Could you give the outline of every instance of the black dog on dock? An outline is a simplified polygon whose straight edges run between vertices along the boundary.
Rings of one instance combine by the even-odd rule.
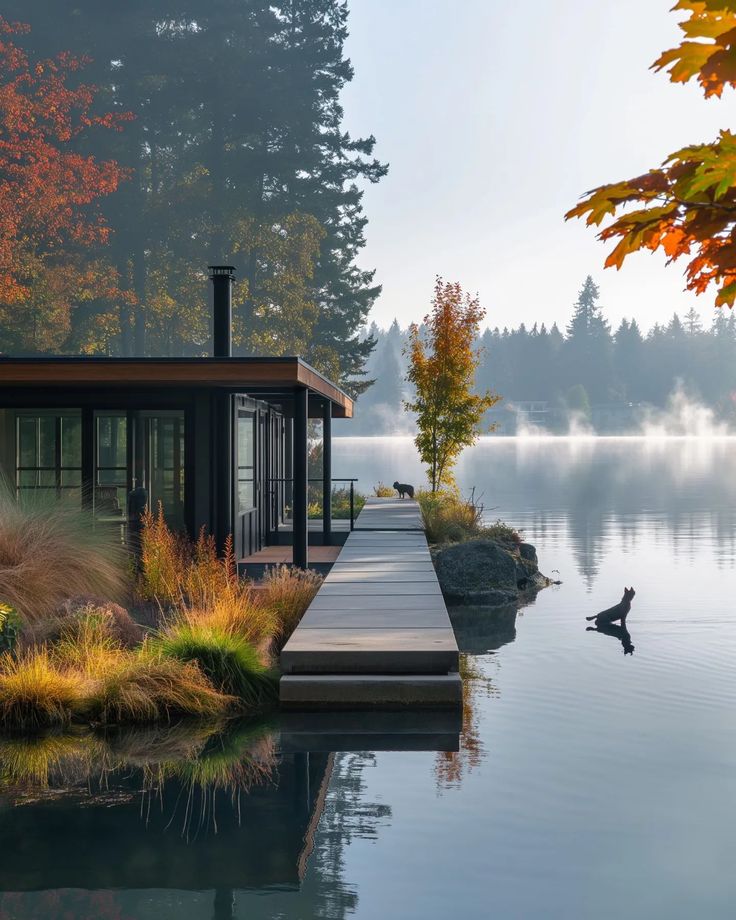
[[[393,488],[399,493],[399,497],[403,499],[407,495],[413,500],[415,491],[413,486],[408,484],[402,484],[398,482],[393,482]]]

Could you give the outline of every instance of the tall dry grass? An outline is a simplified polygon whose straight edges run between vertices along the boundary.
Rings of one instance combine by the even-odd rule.
[[[275,619],[273,638],[276,652],[280,651],[286,643],[298,624],[317,593],[323,581],[322,577],[314,572],[290,568],[286,566],[274,566],[267,571],[263,581],[263,587],[259,600],[263,607],[271,612]]]
[[[158,722],[182,716],[217,718],[234,709],[237,700],[215,688],[197,665],[165,656],[147,642],[135,650],[125,649],[111,633],[104,620],[93,614],[76,620],[64,631],[58,641],[48,646],[34,646],[15,656],[8,653],[0,656],[0,725],[7,728],[27,730],[79,721],[109,724]]]
[[[155,601],[164,608],[183,605],[202,608],[210,607],[218,596],[237,589],[238,583],[237,567],[231,536],[227,539],[224,554],[218,553],[214,538],[202,529],[194,543],[185,535],[172,531],[166,523],[160,503],[155,514],[147,509],[142,520],[140,571],[137,587],[142,598]]]
[[[87,688],[86,683],[79,674],[73,672],[54,659],[45,647],[28,650],[16,657],[8,653],[0,656],[0,725],[7,728],[26,730],[34,730],[42,727],[68,724],[82,706]]]
[[[459,494],[451,491],[433,492],[420,490],[417,494],[428,540],[432,543],[459,542],[479,535],[482,528],[483,506],[472,498],[467,500]]]
[[[125,648],[131,649],[140,645],[144,637],[144,631],[140,625],[135,622],[125,608],[113,603],[107,603],[100,601],[86,601],[82,599],[71,599],[66,601],[52,614],[44,618],[23,624],[19,643],[21,647],[54,643],[63,638],[67,641],[73,639],[76,630],[87,630],[90,619],[98,622],[101,628],[107,635]]]
[[[79,675],[85,692],[79,708],[87,718],[103,723],[112,723],[168,721],[175,715],[218,717],[232,707],[234,701],[216,689],[196,665],[172,659],[163,655],[148,641],[135,651],[127,650],[110,634],[107,624],[97,616],[90,615],[76,622],[52,648],[53,657],[62,666]]]
[[[258,649],[265,662],[271,645],[278,651],[283,646],[319,589],[322,579],[314,573],[278,566],[269,570],[259,591],[255,591],[250,583],[239,577],[231,540],[226,545],[225,554],[218,555],[213,538],[201,532],[195,545],[170,531],[160,510],[156,515],[145,515],[142,537],[142,560],[139,590],[144,597],[156,600],[164,611],[164,634],[199,627],[221,635],[225,643],[233,636],[244,639]]]
[[[68,599],[77,596],[99,596],[116,601],[124,595],[128,580],[124,550],[114,538],[94,528],[92,516],[67,501],[32,496],[19,503],[6,485],[0,485],[0,601],[10,604],[25,622],[36,622],[50,615]]]
[[[484,522],[484,505],[475,495],[474,489],[467,498],[458,492],[446,490],[433,493],[422,489],[417,495],[429,543],[461,542],[472,539],[485,539],[494,540],[505,544],[512,548],[518,546],[522,541],[521,534],[510,526],[500,521],[488,526]]]

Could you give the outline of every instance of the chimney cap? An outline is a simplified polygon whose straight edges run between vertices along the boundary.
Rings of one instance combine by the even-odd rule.
[[[218,276],[228,276],[232,278],[235,273],[235,267],[230,265],[209,265],[208,267],[210,280]]]

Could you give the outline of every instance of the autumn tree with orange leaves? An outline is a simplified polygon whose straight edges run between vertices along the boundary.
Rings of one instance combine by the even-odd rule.
[[[629,253],[641,250],[663,250],[670,260],[689,259],[686,269],[687,288],[700,295],[713,283],[717,288],[716,305],[733,307],[736,297],[736,135],[725,128],[713,143],[688,146],[671,154],[660,167],[636,178],[600,187],[587,194],[565,217],[584,217],[588,225],[600,226],[607,218],[614,218],[598,235],[602,241],[618,241],[605,265],[620,268]],[[676,47],[664,52],[651,67],[658,71],[666,69],[672,83],[685,83],[695,78],[699,82],[706,98],[721,96],[726,87],[736,88],[736,0],[679,0],[673,9],[689,15],[680,25],[685,39]]]
[[[427,466],[428,478],[432,492],[454,485],[453,469],[463,449],[475,443],[480,434],[483,415],[501,398],[491,393],[479,394],[474,392],[475,373],[480,360],[480,352],[475,346],[481,322],[485,315],[477,297],[465,294],[459,283],[448,283],[437,277],[431,311],[424,319],[424,330],[414,324],[410,325],[408,351],[410,363],[407,379],[415,388],[414,400],[405,404],[408,411],[416,412],[418,433],[415,442],[421,459]]]
[[[51,59],[33,61],[12,39],[29,31],[26,25],[0,20],[0,325],[3,349],[29,353],[66,349],[84,350],[90,342],[69,342],[73,310],[86,310],[94,316],[98,334],[112,318],[105,315],[116,292],[116,276],[102,258],[100,248],[107,242],[110,231],[96,205],[99,199],[114,192],[127,174],[113,161],[99,161],[83,152],[85,135],[96,129],[119,130],[129,116],[111,113],[93,115],[94,87],[77,81],[76,76],[87,61],[63,52]],[[99,315],[94,309],[97,301],[108,304]]]

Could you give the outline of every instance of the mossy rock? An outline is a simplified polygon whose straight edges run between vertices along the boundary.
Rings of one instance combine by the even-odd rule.
[[[496,606],[511,603],[517,600],[521,592],[536,590],[549,584],[548,580],[538,572],[536,557],[536,551],[530,543],[512,547],[494,540],[478,539],[455,544],[443,544],[432,548],[432,555],[439,583],[446,601],[451,605]]]

